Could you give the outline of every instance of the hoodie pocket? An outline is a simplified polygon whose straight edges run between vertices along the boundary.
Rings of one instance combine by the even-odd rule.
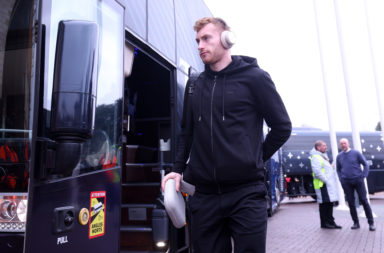
[[[253,151],[251,143],[250,138],[247,134],[246,136],[246,146],[248,158],[248,163],[250,164],[254,164],[256,167],[256,156],[254,155],[254,151]]]
[[[230,143],[227,143],[221,147],[224,148],[217,153],[217,178],[219,182],[226,183],[234,183],[242,181],[246,181],[256,177],[255,173],[257,173],[256,160],[249,137],[249,136],[243,134],[240,138],[232,139]]]

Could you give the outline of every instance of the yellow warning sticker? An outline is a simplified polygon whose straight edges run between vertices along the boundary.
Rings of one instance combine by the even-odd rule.
[[[106,192],[104,191],[98,191],[94,192],[91,192],[90,197],[90,206],[89,227],[89,238],[91,239],[96,237],[103,236],[105,232],[105,226],[106,204]]]

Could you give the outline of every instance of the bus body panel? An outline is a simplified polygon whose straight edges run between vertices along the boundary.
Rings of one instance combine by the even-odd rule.
[[[33,215],[29,237],[30,245],[25,252],[68,252],[83,249],[84,252],[118,252],[119,248],[120,204],[120,167],[117,167],[92,173],[85,176],[79,176],[36,186],[34,192],[34,205],[32,210]],[[79,221],[81,208],[86,208],[91,211],[93,204],[91,194],[95,192],[105,192],[105,196],[99,197],[99,202],[103,205],[93,217],[90,213],[88,223],[81,225]],[[73,207],[74,214],[71,228],[67,231],[57,232],[57,228],[64,222],[58,219],[55,209],[60,208],[69,208]],[[95,229],[90,223],[92,219],[97,219],[102,211],[104,214],[104,220],[94,224],[105,231],[94,232],[94,238],[91,231]]]
[[[131,0],[123,2],[125,6],[125,23],[127,30],[131,32],[146,44],[153,48],[172,64],[183,70],[187,76],[188,67],[184,69],[183,65],[186,63],[194,68],[195,70],[200,72],[205,69],[197,52],[197,45],[195,41],[195,33],[193,30],[194,23],[197,19],[208,16],[212,16],[212,14],[205,4],[203,0],[189,1],[185,0],[175,1],[170,0],[164,1]]]

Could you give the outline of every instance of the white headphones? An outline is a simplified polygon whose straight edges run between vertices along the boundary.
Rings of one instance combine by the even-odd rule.
[[[236,42],[236,38],[233,32],[226,30],[221,33],[221,42],[224,48],[228,49],[232,47],[235,43]]]

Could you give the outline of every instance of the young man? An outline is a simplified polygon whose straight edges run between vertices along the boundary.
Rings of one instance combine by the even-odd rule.
[[[338,201],[338,193],[336,177],[336,173],[334,169],[331,165],[327,153],[327,146],[325,142],[321,140],[315,142],[314,148],[310,151],[311,157],[311,164],[314,180],[314,186],[317,198],[317,202],[319,203],[319,210],[320,216],[321,228],[330,229],[341,229],[342,227],[336,224],[333,215],[333,208],[334,202]]]
[[[359,221],[356,209],[355,202],[354,191],[356,191],[358,195],[360,202],[363,206],[368,222],[370,231],[375,231],[374,221],[371,208],[367,199],[366,195],[366,191],[364,179],[368,176],[369,170],[369,166],[366,161],[363,155],[359,151],[351,149],[349,143],[348,139],[342,138],[340,141],[340,147],[342,150],[337,157],[337,170],[339,177],[341,183],[345,193],[350,210],[350,213],[354,223],[351,229],[360,229]],[[364,170],[360,169],[363,164]]]
[[[211,253],[228,253],[232,251],[231,236],[234,241],[234,252],[265,252],[267,220],[266,195],[264,180],[264,164],[283,144],[289,138],[291,131],[291,123],[284,105],[269,75],[258,66],[256,59],[244,56],[231,56],[228,41],[221,41],[222,33],[230,29],[223,20],[218,18],[202,18],[195,23],[196,39],[200,56],[205,65],[205,70],[194,83],[193,89],[187,88],[184,99],[182,130],[178,140],[176,160],[172,172],[165,176],[162,183],[163,188],[168,179],[172,178],[176,179],[176,189],[179,190],[182,173],[185,181],[196,186],[196,193],[190,198],[192,250],[196,253],[204,252]],[[264,140],[263,135],[263,119],[271,129]]]

